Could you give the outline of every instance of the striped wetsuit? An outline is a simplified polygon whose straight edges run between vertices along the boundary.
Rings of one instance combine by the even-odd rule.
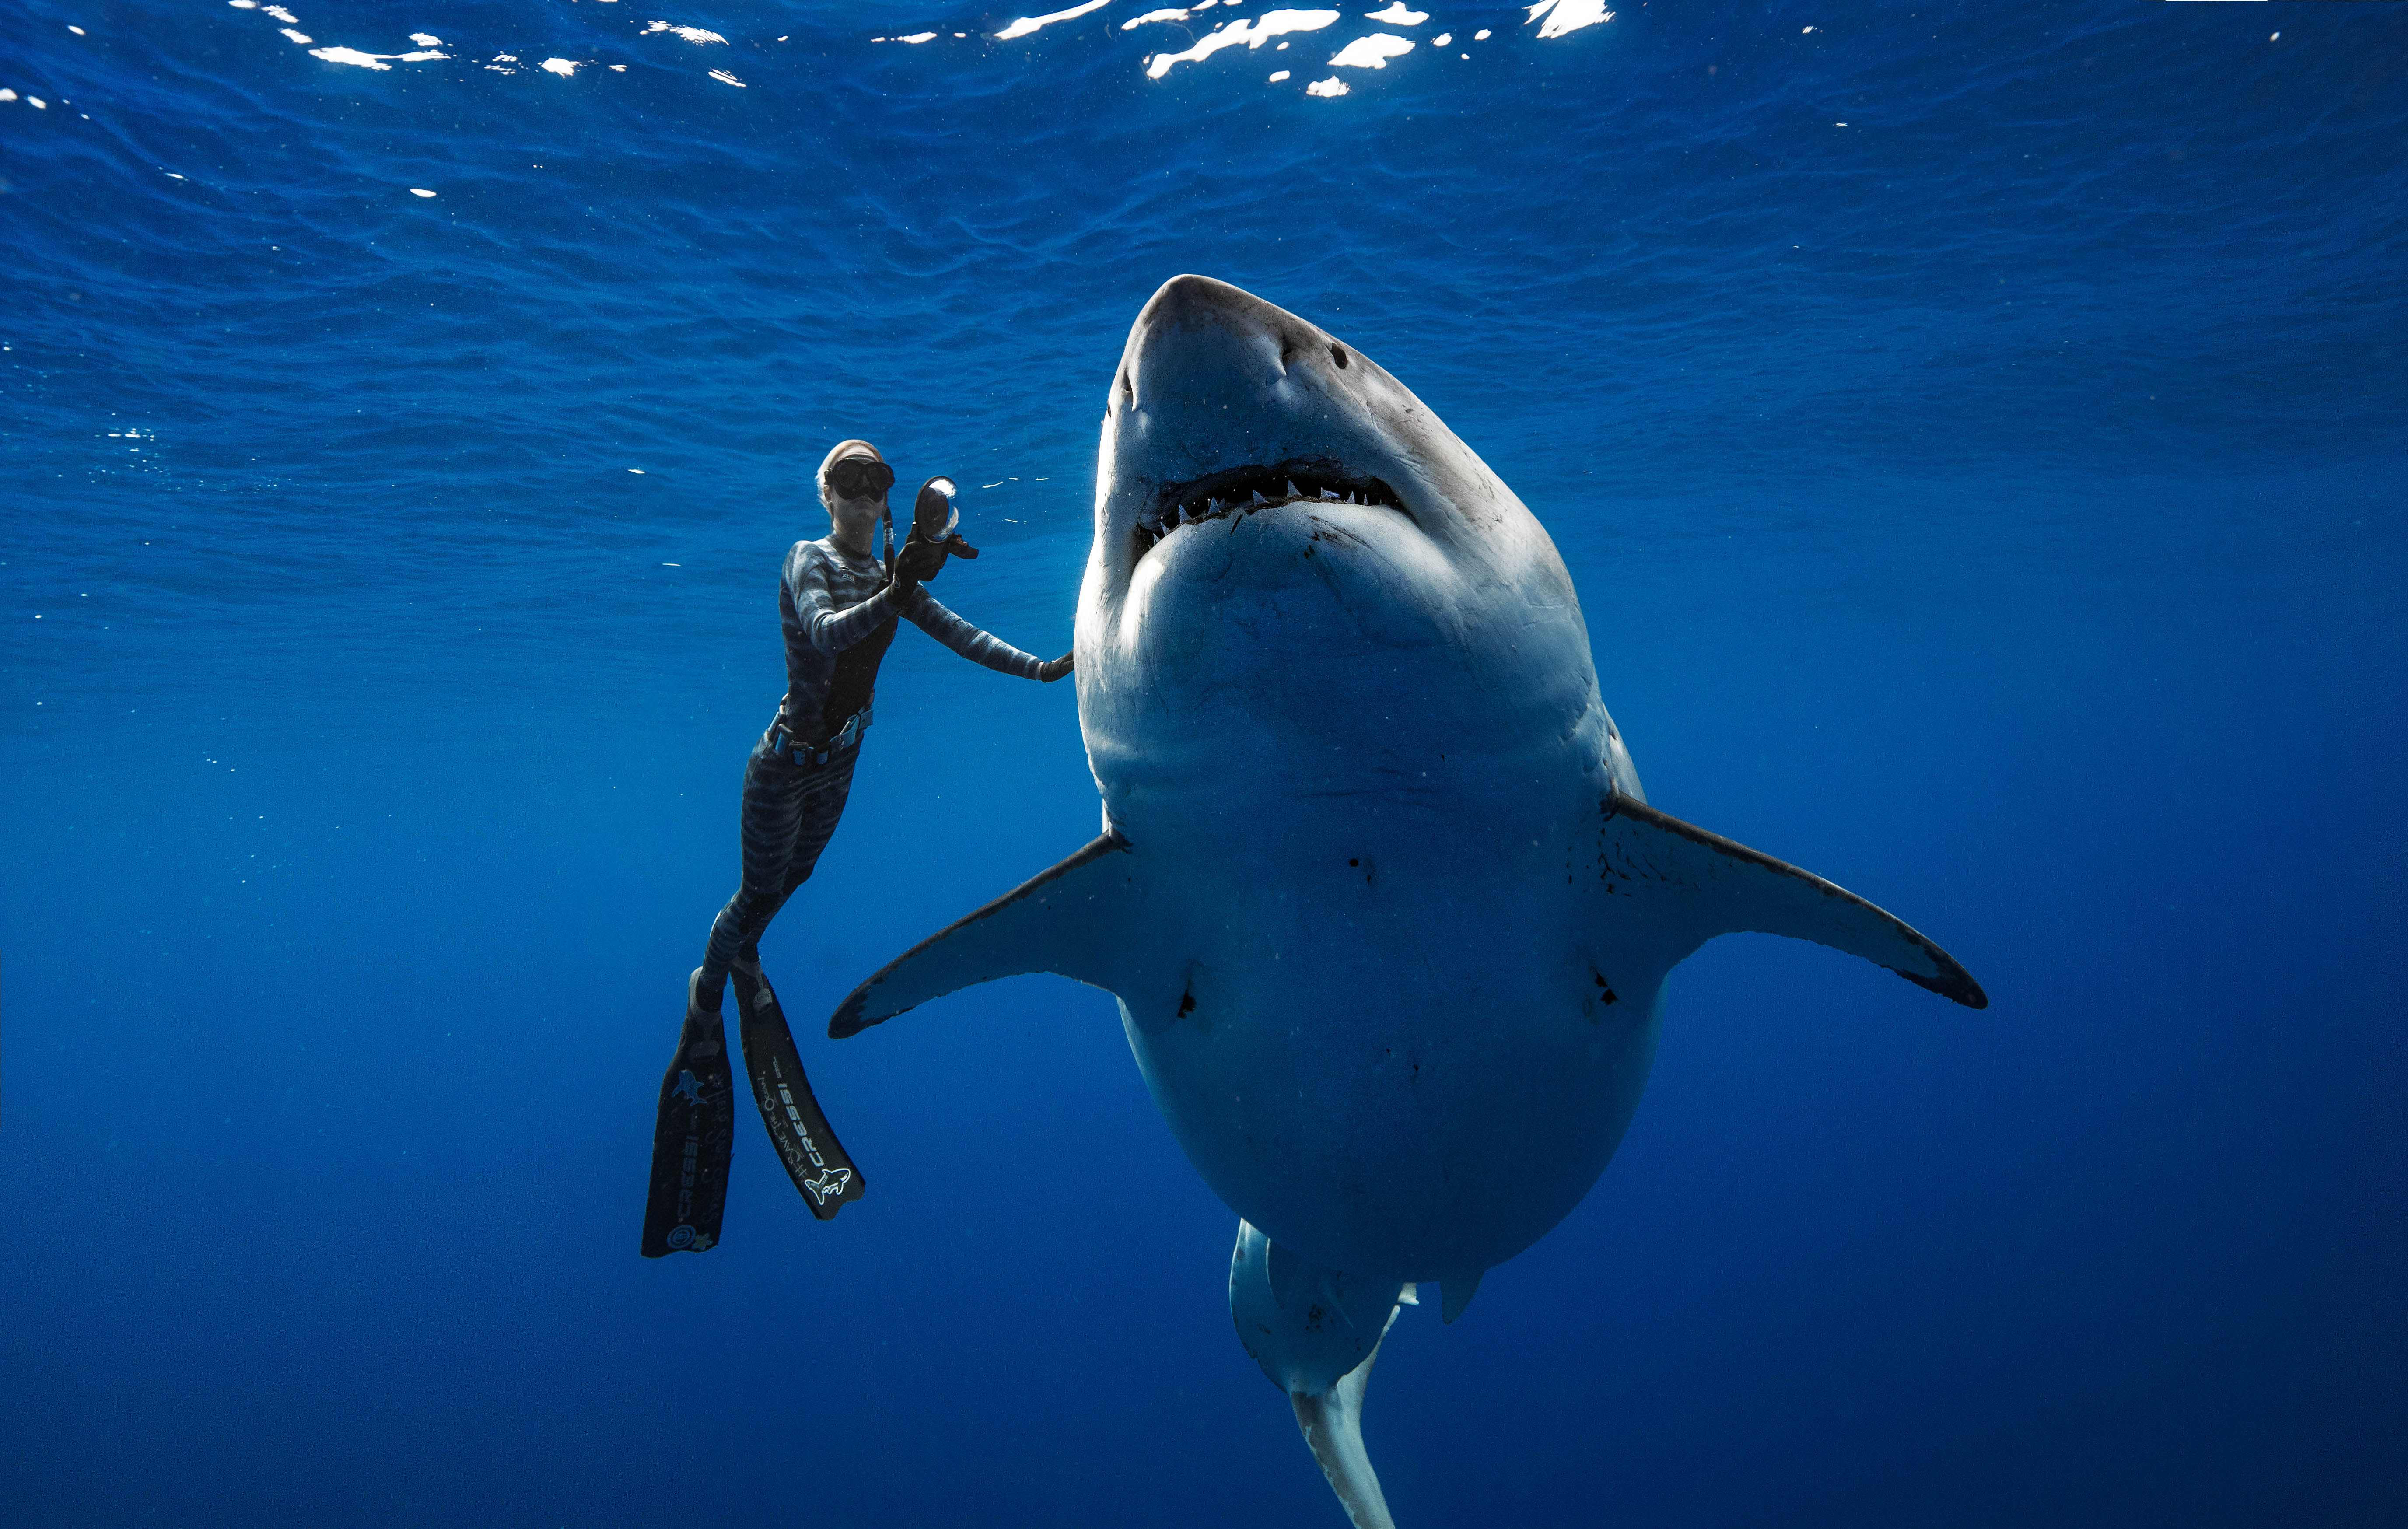
[[[879,665],[896,631],[897,616],[909,620],[955,652],[1000,672],[1038,679],[1042,662],[971,625],[916,584],[899,593],[888,588],[884,564],[875,554],[852,555],[827,540],[797,542],[786,557],[779,593],[789,685],[776,719],[748,758],[741,800],[741,885],[713,921],[698,996],[715,1008],[732,962],[756,962],[757,941],[783,903],[810,876],[844,810],[862,733],[845,726],[857,714],[867,721]]]

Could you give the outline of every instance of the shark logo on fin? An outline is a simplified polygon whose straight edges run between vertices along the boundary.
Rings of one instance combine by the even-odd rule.
[[[691,1107],[699,1108],[703,1102],[699,1081],[691,1070],[681,1068],[677,1084],[671,1089],[671,1096],[683,1101]]]
[[[1242,1342],[1290,1400],[1309,1446],[1358,1529],[1394,1529],[1359,1430],[1365,1385],[1385,1329],[1418,1283],[1439,1280],[1445,1321],[1459,1318],[1485,1271],[1543,1237],[1596,1183],[1632,1119],[1659,1043],[1665,976],[1711,938],[1749,930],[1811,940],[1865,958],[1965,1007],[1987,1000],[1959,963],[1901,921],[1827,880],[1654,808],[1599,690],[1588,628],[1568,570],[1538,520],[1484,462],[1394,376],[1316,325],[1225,283],[1185,275],[1165,284],[1140,313],[1110,385],[1074,650],[1081,725],[1106,832],[1060,864],[914,947],[856,988],[830,1021],[840,1038],[971,983],[1048,970],[1111,991],[1150,1092],[1200,1175],[1241,1219],[1228,1292]]]
[[[812,1195],[815,1203],[825,1206],[831,1199],[840,1198],[852,1179],[853,1172],[848,1168],[824,1168],[815,1177],[800,1180],[802,1187]]]

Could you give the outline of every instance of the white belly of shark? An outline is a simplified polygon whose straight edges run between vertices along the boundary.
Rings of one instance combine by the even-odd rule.
[[[1596,1181],[1629,1123],[1652,1065],[1668,971],[1716,934],[1756,930],[1813,940],[1865,957],[1966,1006],[1986,1002],[1964,968],[1904,923],[1828,882],[1652,809],[1599,695],[1587,631],[1566,568],[1538,521],[1472,451],[1386,372],[1310,322],[1220,281],[1183,276],[1165,284],[1138,317],[1111,385],[1075,645],[1082,728],[1104,806],[1105,834],[1057,866],[920,944],[857,988],[830,1022],[840,1037],[966,985],[1023,972],[1053,971],[1112,991],[1151,1093],[1193,1163],[1241,1220],[1231,1276],[1231,1307],[1244,1345],[1292,1400],[1308,1442],[1358,1527],[1391,1523],[1359,1435],[1359,1407],[1376,1347],[1399,1306],[1437,1280],[1451,1322],[1486,1270],[1558,1223]]]

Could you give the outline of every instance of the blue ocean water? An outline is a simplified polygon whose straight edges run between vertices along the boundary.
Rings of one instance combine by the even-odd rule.
[[[710,914],[735,884],[738,779],[779,690],[778,559],[824,526],[809,474],[834,439],[876,438],[907,480],[952,472],[982,560],[946,572],[945,600],[1025,649],[1068,647],[1105,386],[1138,306],[1181,270],[1226,278],[1330,328],[1412,385],[1539,513],[1582,590],[1605,692],[1658,805],[1861,891],[1946,944],[1992,995],[1971,1014],[1828,950],[1763,938],[1721,940],[1676,973],[1656,1077],[1618,1159],[1572,1219],[1488,1279],[1460,1323],[1410,1311],[1383,1348],[1365,1427],[1401,1524],[2379,1524],[2408,1521],[2403,848],[2408,687],[2408,15],[2393,6],[1632,4],[1604,21],[1432,1],[1423,21],[1340,20],[1151,68],[1229,23],[1123,0],[1025,31],[1009,12],[929,5],[13,0],[0,21],[0,1520],[14,1523],[613,1525],[784,1515],[840,1525],[1340,1523],[1284,1403],[1233,1339],[1224,1296],[1232,1224],[1153,1111],[1106,996],[1049,977],[986,987],[839,1046],[812,1022],[887,956],[1086,841],[1096,821],[1070,689],[1008,682],[903,635],[844,827],[763,950],[870,1196],[820,1225],[742,1122],[724,1245],[706,1257],[636,1257],[654,1092]],[[1370,34],[1415,40],[1375,70],[1325,62]]]

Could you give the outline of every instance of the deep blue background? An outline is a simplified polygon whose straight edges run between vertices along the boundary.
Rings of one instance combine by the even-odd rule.
[[[1232,1226],[1153,1114],[1105,997],[1049,978],[983,988],[841,1047],[810,1024],[875,964],[1093,834],[1072,699],[897,643],[847,824],[764,950],[871,1197],[817,1225],[746,1128],[721,1251],[648,1265],[634,1254],[654,1090],[710,915],[733,884],[738,774],[780,686],[773,579],[784,545],[822,528],[806,479],[833,438],[872,435],[910,479],[953,471],[986,560],[947,572],[941,595],[1024,648],[1068,646],[1104,385],[1137,306],[1177,270],[1226,277],[1332,328],[1406,379],[1517,488],[1557,538],[1584,594],[1607,694],[1659,806],[1830,876],[1908,917],[1967,962],[1994,1001],[1971,1015],[1831,952],[1763,938],[1718,942],[1675,977],[1661,1065],[1627,1145],[1590,1200],[1448,1327],[1409,1311],[1382,1352],[1367,1433],[1403,1524],[2380,1524],[2408,1518],[2404,741],[2408,729],[2408,17],[2397,7],[1629,5],[1610,23],[1543,42],[1514,7],[1432,7],[1420,47],[1332,101],[1299,93],[1360,22],[1143,78],[1182,28],[1120,29],[1144,0],[996,43],[1011,12],[852,7],[294,3],[313,43],[397,53],[424,30],[452,57],[376,72],[315,60],[264,14],[197,0],[0,7],[0,1518],[11,1523],[613,1525],[781,1514],[837,1525],[1340,1522],[1283,1405],[1232,1338],[1223,1294]],[[642,33],[655,16],[724,33],[724,46]]]

